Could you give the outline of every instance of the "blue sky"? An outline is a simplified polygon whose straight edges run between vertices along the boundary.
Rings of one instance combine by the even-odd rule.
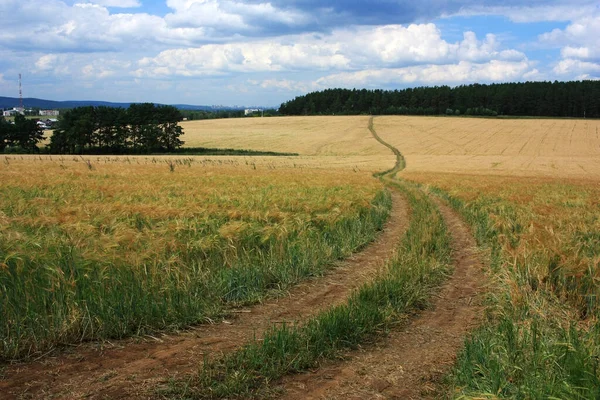
[[[1,0],[0,5],[0,96],[18,96],[18,74],[23,73],[23,96],[60,100],[92,100],[229,105],[277,105],[298,95],[333,87],[393,89],[425,85],[452,85],[515,81],[600,79],[600,5],[599,1],[534,0],[526,2],[510,0],[370,0],[174,0],[160,1],[138,0]]]

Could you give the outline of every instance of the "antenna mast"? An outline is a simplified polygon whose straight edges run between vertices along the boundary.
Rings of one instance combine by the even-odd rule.
[[[22,110],[24,108],[23,105],[22,87],[22,77],[20,72],[19,74],[19,106]]]

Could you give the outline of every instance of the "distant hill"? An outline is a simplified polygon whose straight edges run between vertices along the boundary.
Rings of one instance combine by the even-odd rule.
[[[122,103],[99,101],[56,101],[33,98],[24,98],[23,103],[26,108],[55,109],[66,109],[87,106],[102,106],[127,108],[133,103]],[[174,107],[184,110],[207,111],[222,110],[243,109],[243,107],[209,106],[203,105],[173,104]],[[5,97],[0,96],[0,109],[10,109],[19,105],[19,98]]]

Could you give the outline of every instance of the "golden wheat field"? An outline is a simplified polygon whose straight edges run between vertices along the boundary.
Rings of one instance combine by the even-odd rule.
[[[193,147],[226,148],[295,153],[300,155],[298,162],[314,167],[323,166],[362,169],[372,172],[384,170],[394,163],[394,156],[384,147],[379,144],[366,129],[369,117],[365,116],[347,116],[339,117],[316,116],[306,117],[252,118],[192,121],[183,122],[185,146]]]
[[[576,119],[503,119],[391,116],[375,117],[375,128],[382,139],[398,148],[406,158],[408,171],[450,172],[521,176],[576,177],[600,178],[600,121]],[[331,116],[327,117],[297,117],[233,119],[183,122],[185,146],[199,146],[287,152],[295,152],[307,156],[319,156],[320,159],[346,166],[357,165],[375,170],[386,168],[393,164],[391,153],[372,138],[367,129],[368,116]]]
[[[365,128],[369,121],[369,116],[349,116],[339,117],[315,116],[309,117],[247,118],[194,121],[186,121],[181,124],[185,133],[184,140],[186,146],[244,149],[298,153],[302,155],[337,156],[344,156],[353,155],[368,156],[389,155]]]
[[[552,119],[494,119],[427,117],[379,117],[374,120],[377,132],[384,140],[401,150],[407,161],[407,171],[420,171],[470,173],[499,175],[600,178],[600,120]]]

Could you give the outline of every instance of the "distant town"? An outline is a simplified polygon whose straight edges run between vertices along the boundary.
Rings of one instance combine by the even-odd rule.
[[[60,110],[44,110],[26,109],[22,107],[15,107],[8,110],[3,110],[3,117],[13,117],[18,114],[26,116],[36,115],[43,116],[51,116],[56,117],[60,115]]]

